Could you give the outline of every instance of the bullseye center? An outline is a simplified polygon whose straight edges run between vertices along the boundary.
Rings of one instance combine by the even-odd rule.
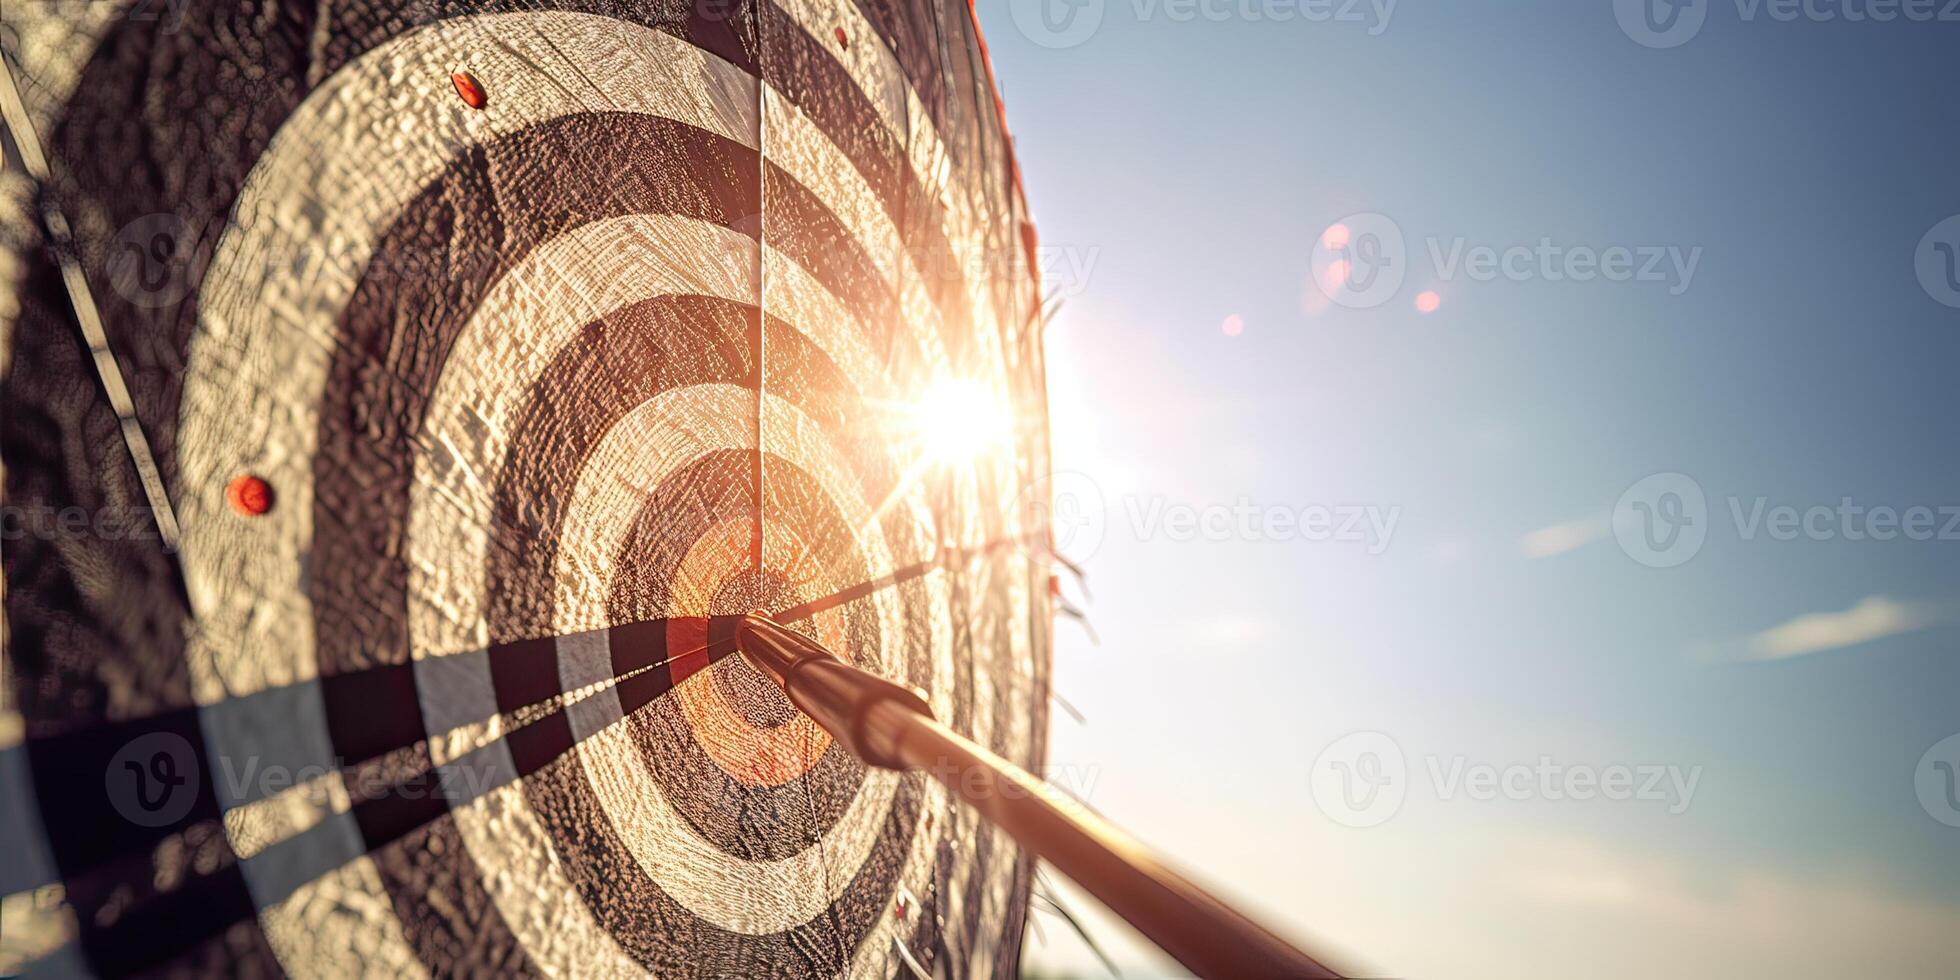
[[[713,669],[715,683],[719,693],[744,721],[761,728],[776,728],[792,720],[798,713],[777,685],[759,671],[744,656],[724,657]],[[779,609],[789,605],[790,587],[784,579],[768,571],[748,570],[722,583],[712,598],[712,609],[719,615],[736,615],[755,610]]]

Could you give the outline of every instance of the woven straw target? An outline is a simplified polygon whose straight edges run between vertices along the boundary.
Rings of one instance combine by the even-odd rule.
[[[1043,531],[1018,504],[1047,472],[1032,244],[982,47],[962,2],[391,4],[184,1],[10,9],[0,39],[9,63],[11,166],[0,188],[7,674],[0,743],[7,846],[28,856],[3,884],[11,963],[110,972],[169,969],[333,975],[479,972],[763,976],[1013,973],[1031,870],[1019,851],[923,778],[865,768],[732,652],[730,617],[767,609],[856,663],[926,693],[939,717],[1014,761],[1036,767],[1043,754],[1050,612]],[[1012,425],[974,458],[945,463],[909,430],[907,410],[950,381],[1011,408]]]

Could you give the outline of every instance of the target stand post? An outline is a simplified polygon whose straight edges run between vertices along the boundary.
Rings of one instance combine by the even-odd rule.
[[[1057,868],[1198,976],[1223,978],[1340,977],[1337,973],[1171,869],[1149,849],[1029,773],[940,723],[920,694],[844,662],[813,641],[760,615],[750,614],[739,625],[735,644],[745,658],[779,685],[789,699],[865,763],[887,769],[924,771],[1035,855]]]

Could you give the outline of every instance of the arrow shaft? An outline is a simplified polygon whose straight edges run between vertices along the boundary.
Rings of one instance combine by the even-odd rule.
[[[758,615],[746,617],[737,632],[737,647],[749,661],[778,683],[792,702],[866,763],[888,769],[923,771],[1026,848],[1077,883],[1197,975],[1205,977],[1339,977],[1336,973],[1170,868],[1150,850],[1093,813],[1077,801],[939,722],[919,694],[839,660],[814,642]]]

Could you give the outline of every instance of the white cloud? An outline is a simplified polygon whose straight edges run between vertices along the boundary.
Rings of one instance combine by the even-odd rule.
[[[1610,518],[1605,516],[1592,516],[1556,524],[1527,533],[1520,540],[1521,549],[1530,558],[1544,558],[1566,553],[1604,538],[1611,530]]]
[[[1748,637],[1745,655],[1752,659],[1773,660],[1850,647],[1936,625],[1948,618],[1938,609],[1926,604],[1907,604],[1882,596],[1870,596],[1845,611],[1808,613]]]

